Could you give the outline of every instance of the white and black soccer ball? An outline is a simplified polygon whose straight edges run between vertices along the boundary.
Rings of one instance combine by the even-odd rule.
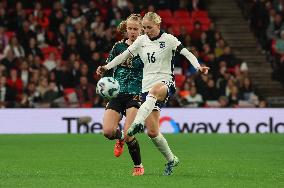
[[[120,90],[120,87],[119,82],[112,77],[103,77],[98,81],[96,89],[97,93],[103,97],[109,100],[116,97],[118,94]]]

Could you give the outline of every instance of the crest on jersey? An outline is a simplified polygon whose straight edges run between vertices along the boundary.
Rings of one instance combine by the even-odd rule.
[[[165,48],[165,42],[159,42],[160,44],[160,48],[163,48],[161,49]]]

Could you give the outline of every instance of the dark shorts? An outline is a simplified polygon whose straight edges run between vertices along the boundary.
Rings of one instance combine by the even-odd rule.
[[[125,94],[120,94],[115,98],[110,100],[106,106],[105,110],[106,109],[110,109],[114,110],[123,115],[125,115],[128,108],[134,107],[138,109],[140,109],[139,108],[141,104],[141,95]]]
[[[167,88],[167,93],[166,98],[162,101],[157,101],[156,103],[153,111],[160,111],[162,107],[164,107],[169,99],[171,97],[175,94],[176,90],[174,82],[165,81],[161,81],[167,86],[168,90]],[[148,92],[144,92],[143,94],[142,92],[142,102],[144,102],[145,101],[148,94]]]

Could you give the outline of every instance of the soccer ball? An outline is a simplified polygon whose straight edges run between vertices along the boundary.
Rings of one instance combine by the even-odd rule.
[[[109,100],[116,97],[118,94],[120,90],[120,86],[117,80],[116,80],[112,77],[103,77],[98,81],[96,89],[97,93],[103,97]]]

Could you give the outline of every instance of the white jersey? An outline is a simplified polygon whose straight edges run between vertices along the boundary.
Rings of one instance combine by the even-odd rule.
[[[128,49],[130,53],[134,56],[139,55],[144,64],[143,74],[142,87],[142,92],[148,92],[152,86],[156,83],[163,81],[169,81],[174,82],[174,69],[173,58],[175,54],[176,49],[181,43],[177,38],[170,34],[165,33],[161,33],[159,36],[152,40],[146,35],[142,35],[137,38],[134,42]]]

